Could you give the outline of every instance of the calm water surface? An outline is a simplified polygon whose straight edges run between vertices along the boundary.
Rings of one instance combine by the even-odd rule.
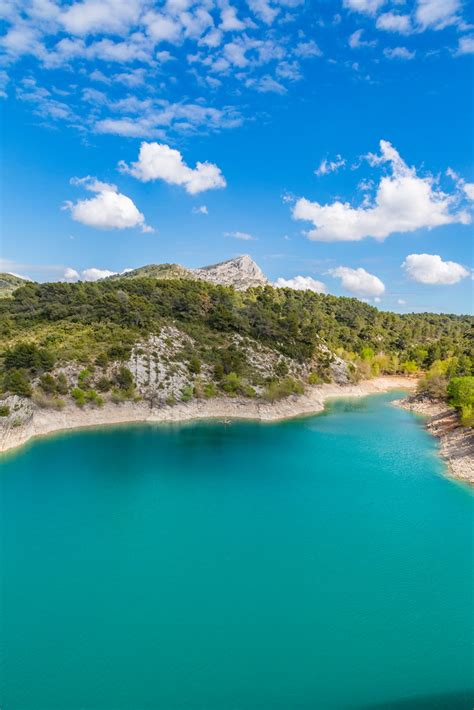
[[[0,700],[1,710],[223,710],[466,709],[473,707],[471,653],[474,627],[472,597],[472,493],[443,477],[434,440],[426,434],[418,417],[389,405],[393,394],[332,403],[324,415],[280,424],[235,423],[229,426],[210,422],[170,426],[135,426],[73,433],[45,439],[2,459],[0,485],[2,682]]]

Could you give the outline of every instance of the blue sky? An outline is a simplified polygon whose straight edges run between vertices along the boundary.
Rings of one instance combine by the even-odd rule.
[[[249,252],[273,282],[363,298],[381,308],[400,312],[421,311],[470,312],[472,308],[472,206],[474,200],[472,58],[474,50],[473,5],[456,0],[353,0],[312,2],[297,0],[167,0],[87,0],[72,2],[10,0],[4,3],[1,41],[2,129],[4,148],[2,171],[2,232],[0,269],[42,280],[91,279],[148,263],[175,262],[194,267]]]

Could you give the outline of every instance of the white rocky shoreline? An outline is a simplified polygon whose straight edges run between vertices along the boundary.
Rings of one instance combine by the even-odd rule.
[[[458,414],[455,409],[444,402],[419,395],[413,395],[404,399],[393,402],[397,406],[424,416],[426,429],[434,436],[439,439],[439,454],[446,464],[448,477],[461,481],[470,485],[474,485],[474,428],[460,425]]]
[[[360,397],[397,389],[413,389],[416,383],[413,379],[401,376],[383,376],[351,385],[326,384],[311,387],[302,395],[293,395],[274,403],[238,397],[221,397],[193,400],[189,402],[152,408],[144,402],[107,403],[102,407],[88,407],[80,408],[72,403],[60,410],[39,408],[31,402],[17,398],[11,402],[12,416],[0,419],[0,453],[15,449],[35,438],[73,429],[107,426],[118,424],[146,422],[181,422],[197,419],[246,419],[269,422],[322,412],[328,399],[342,397]]]
[[[195,399],[189,402],[151,408],[145,401],[117,403],[108,402],[102,407],[78,407],[74,404],[69,404],[61,410],[40,408],[30,401],[14,397],[9,398],[12,411],[12,416],[0,419],[0,453],[15,450],[33,439],[60,432],[84,428],[110,426],[118,424],[137,423],[183,422],[195,419],[242,420],[248,419],[264,422],[273,422],[322,412],[328,399],[344,397],[360,397],[399,389],[413,391],[416,386],[416,379],[402,376],[383,376],[351,385],[326,384],[311,387],[302,395],[293,395],[274,403],[239,397],[218,397],[210,399]],[[394,401],[395,405],[426,417],[425,425],[428,431],[439,439],[439,454],[446,464],[446,475],[474,486],[474,431],[470,428],[460,426],[455,410],[444,403],[412,394],[406,398]]]

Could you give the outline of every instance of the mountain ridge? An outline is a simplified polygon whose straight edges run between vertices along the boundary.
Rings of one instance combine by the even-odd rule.
[[[239,290],[245,290],[251,287],[265,285],[270,283],[256,262],[248,255],[244,254],[224,261],[196,268],[188,268],[176,263],[154,264],[145,265],[124,273],[109,277],[110,279],[125,278],[141,278],[146,277],[169,280],[179,278],[200,280],[219,285],[232,286]]]

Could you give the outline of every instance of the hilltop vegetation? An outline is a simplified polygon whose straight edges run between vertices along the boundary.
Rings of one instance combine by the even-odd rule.
[[[179,264],[150,264],[120,274],[108,277],[109,279],[132,278],[151,278],[168,280],[166,279],[176,279],[193,278],[192,272]]]
[[[60,404],[61,398],[72,396],[79,405],[98,404],[105,398],[123,399],[146,396],[153,403],[222,393],[276,398],[300,391],[307,385],[334,379],[353,381],[383,373],[416,373],[449,363],[447,379],[473,375],[473,317],[432,314],[399,315],[380,311],[355,299],[264,286],[241,291],[199,280],[142,278],[135,275],[89,283],[27,283],[15,291],[12,298],[0,301],[0,330],[3,346],[0,367],[4,392],[36,397],[39,402]]]
[[[25,284],[27,280],[21,277],[8,273],[0,273],[0,298],[4,298],[10,296],[16,289]]]

